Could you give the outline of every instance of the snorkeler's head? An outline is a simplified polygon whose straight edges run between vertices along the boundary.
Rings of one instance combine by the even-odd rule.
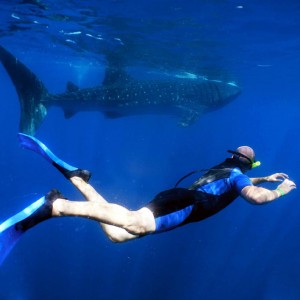
[[[249,166],[248,170],[249,169],[251,169],[260,165],[260,163],[259,161],[255,161],[255,153],[253,149],[251,147],[247,146],[239,146],[235,151],[231,150],[228,150],[228,152],[233,154],[232,158],[237,160],[243,164]]]

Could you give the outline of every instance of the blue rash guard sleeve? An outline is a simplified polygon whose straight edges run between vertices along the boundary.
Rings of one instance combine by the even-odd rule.
[[[251,186],[253,185],[249,177],[245,175],[242,173],[233,171],[233,176],[232,180],[233,186],[238,193],[240,194],[243,188],[247,186]]]

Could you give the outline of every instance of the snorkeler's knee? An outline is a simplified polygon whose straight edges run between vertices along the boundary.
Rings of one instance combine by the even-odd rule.
[[[153,214],[149,209],[145,207],[135,212],[132,212],[133,215],[132,220],[125,228],[128,233],[139,236],[146,235],[155,231],[155,220]]]

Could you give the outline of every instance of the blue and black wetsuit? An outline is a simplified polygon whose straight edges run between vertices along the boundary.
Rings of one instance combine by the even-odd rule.
[[[243,188],[252,184],[248,176],[243,174],[243,168],[231,159],[228,159],[221,164],[210,169],[189,188],[175,188],[161,192],[149,203],[146,205],[154,214],[156,225],[156,233],[167,231],[186,224],[202,220],[218,212],[223,209],[236,199],[240,194]]]

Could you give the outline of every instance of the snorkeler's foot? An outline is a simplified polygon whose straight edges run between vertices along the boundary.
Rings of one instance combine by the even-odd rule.
[[[68,179],[69,179],[76,176],[81,178],[86,182],[88,182],[91,177],[92,173],[90,171],[81,169],[76,169],[72,171],[68,170],[65,168],[55,163],[53,163],[54,166]]]
[[[44,201],[36,210],[32,209],[33,211],[31,214],[30,211],[27,217],[15,224],[15,228],[20,231],[24,232],[27,230],[44,221],[51,218],[52,216],[53,203],[56,199],[61,198],[65,199],[64,198],[64,197],[58,190],[54,189],[53,189],[44,196]]]
[[[47,203],[51,206],[51,210],[52,210],[53,202],[59,198],[62,199],[66,199],[57,189],[53,189],[51,190],[46,194],[45,199]]]
[[[87,170],[77,169],[78,170],[71,171],[67,171],[68,174],[66,175],[65,176],[69,179],[73,177],[79,177],[85,181],[86,182],[88,182],[92,175],[92,173],[91,172]]]

